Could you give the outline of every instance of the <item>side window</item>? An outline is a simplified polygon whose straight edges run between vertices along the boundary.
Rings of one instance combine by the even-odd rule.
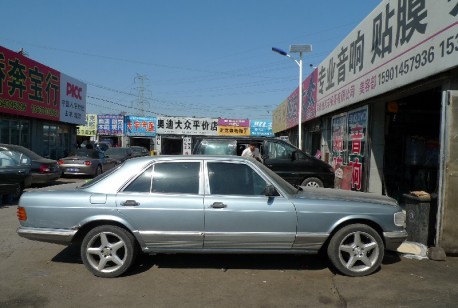
[[[159,163],[154,165],[152,185],[152,192],[163,193],[172,193],[195,194],[199,194],[199,184],[200,162],[171,162],[169,163]]]
[[[124,189],[124,192],[138,192],[149,193],[151,190],[151,179],[153,167],[151,167],[142,173],[132,182]]]
[[[232,195],[261,195],[264,193],[264,189],[267,183],[250,167],[247,165],[238,163],[214,162],[216,163],[208,163],[207,166],[208,166],[210,191],[211,194]]]
[[[21,153],[14,151],[0,151],[0,167],[7,167],[25,165],[30,165],[31,161],[30,158],[29,158]]]
[[[285,143],[269,142],[267,144],[268,154],[269,158],[274,159],[286,159],[291,160],[293,153],[298,150],[297,149]]]

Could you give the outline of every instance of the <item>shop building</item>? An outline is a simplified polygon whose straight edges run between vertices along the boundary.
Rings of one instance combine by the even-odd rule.
[[[321,152],[321,158],[334,166],[337,179],[335,184],[337,188],[372,192],[392,196],[402,203],[406,194],[415,191],[423,191],[431,195],[431,210],[433,214],[434,235],[428,246],[441,246],[448,253],[458,253],[458,231],[454,222],[458,217],[458,199],[453,187],[457,187],[456,139],[458,112],[458,1],[418,1],[384,0],[369,14],[303,82],[303,148],[310,153]],[[297,142],[298,110],[298,88],[273,113],[273,130],[276,135],[288,136],[293,142]]]
[[[58,159],[67,155],[71,150],[76,142],[76,125],[85,123],[86,105],[86,84],[44,65],[26,57],[20,53],[15,52],[0,46],[0,142],[20,145],[30,149],[43,157]]]

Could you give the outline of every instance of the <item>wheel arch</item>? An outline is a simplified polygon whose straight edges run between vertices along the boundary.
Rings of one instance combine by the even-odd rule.
[[[103,226],[107,225],[116,226],[122,228],[133,235],[135,239],[136,244],[140,247],[139,239],[129,226],[124,222],[118,220],[114,220],[105,218],[106,219],[95,219],[83,224],[78,230],[72,240],[72,244],[81,244],[84,238],[87,234],[89,232],[93,229],[99,226]]]
[[[325,242],[322,246],[320,250],[320,251],[324,252],[326,251],[330,241],[335,234],[337,232],[341,229],[349,225],[356,224],[363,224],[368,226],[375,230],[379,235],[381,238],[383,242],[384,246],[386,245],[382,227],[376,222],[370,219],[366,218],[352,218],[342,221],[338,222],[333,228]]]

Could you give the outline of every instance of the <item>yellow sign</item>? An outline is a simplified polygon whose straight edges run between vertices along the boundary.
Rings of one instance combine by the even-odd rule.
[[[86,114],[86,125],[78,125],[77,128],[77,135],[80,136],[95,136],[97,133],[97,115],[95,114]]]
[[[222,126],[218,125],[218,135],[223,136],[250,136],[250,127],[229,126]]]

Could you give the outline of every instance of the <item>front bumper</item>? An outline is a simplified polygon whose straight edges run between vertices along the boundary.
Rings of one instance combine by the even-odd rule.
[[[383,233],[385,241],[385,247],[387,250],[396,251],[399,246],[407,239],[407,231],[405,230],[401,230],[399,231],[385,232]]]
[[[20,226],[17,230],[17,234],[22,237],[31,240],[52,243],[56,244],[69,245],[77,231],[78,230],[64,229],[35,228],[25,227]]]

